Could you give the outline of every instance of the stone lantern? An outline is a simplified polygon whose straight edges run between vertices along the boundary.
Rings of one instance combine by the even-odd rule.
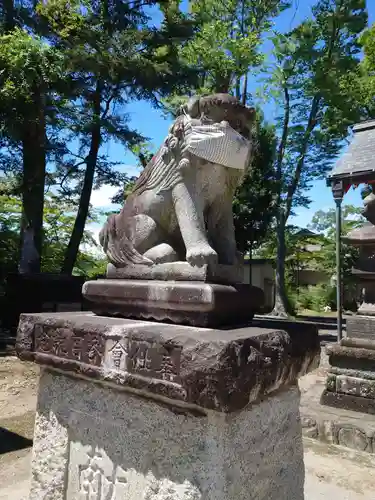
[[[361,290],[361,303],[358,311],[358,315],[364,315],[375,316],[375,195],[372,193],[365,198],[363,214],[367,221],[362,227],[352,230],[343,240],[349,244],[359,248],[359,257],[355,266],[352,270],[352,273]]]
[[[342,299],[341,264],[341,205],[344,195],[352,185],[375,183],[375,120],[357,124],[353,129],[353,137],[348,148],[333,170],[328,178],[328,183],[331,187],[337,208],[337,271],[338,343],[327,347],[330,365],[326,386],[321,399],[322,404],[366,413],[375,414],[375,195],[371,193],[364,201],[363,215],[367,219],[363,226],[352,231],[344,238],[347,243],[359,247],[359,258],[352,272],[361,288],[361,303],[357,314],[346,320],[346,336],[342,338]]]

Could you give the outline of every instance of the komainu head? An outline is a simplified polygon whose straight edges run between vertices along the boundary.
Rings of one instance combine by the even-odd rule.
[[[213,94],[211,95],[191,98],[187,103],[180,108],[178,115],[187,115],[194,119],[198,119],[205,123],[218,123],[224,121],[228,122],[231,127],[247,139],[251,138],[251,130],[254,123],[256,113],[254,108],[249,108],[241,104],[238,99],[228,94]]]

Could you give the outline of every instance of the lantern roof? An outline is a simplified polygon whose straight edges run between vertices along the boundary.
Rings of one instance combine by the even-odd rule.
[[[375,180],[375,120],[370,120],[356,124],[353,128],[353,136],[347,149],[328,176],[327,180],[328,186],[334,182],[339,180],[355,184],[370,182]]]

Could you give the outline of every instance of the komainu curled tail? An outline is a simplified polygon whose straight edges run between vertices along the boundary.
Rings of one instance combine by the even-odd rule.
[[[99,241],[110,262],[117,267],[122,267],[126,264],[136,264],[151,265],[154,263],[151,260],[144,257],[135,249],[131,241],[127,237],[123,229],[117,229],[116,224],[118,216],[114,214],[109,216],[99,234]]]

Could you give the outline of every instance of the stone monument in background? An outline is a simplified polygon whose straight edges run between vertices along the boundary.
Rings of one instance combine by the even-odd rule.
[[[317,366],[320,349],[316,326],[297,322],[261,326],[248,323],[262,303],[263,297],[259,289],[242,284],[242,258],[236,251],[231,207],[233,195],[248,163],[253,139],[251,129],[254,112],[227,95],[214,95],[193,100],[184,107],[158,153],[142,174],[120,214],[111,217],[102,230],[101,241],[110,261],[107,279],[89,282],[84,285],[84,293],[95,313],[24,314],[18,328],[17,353],[22,358],[42,365],[34,439],[30,500],[303,500],[304,476],[302,437],[297,378]]]

